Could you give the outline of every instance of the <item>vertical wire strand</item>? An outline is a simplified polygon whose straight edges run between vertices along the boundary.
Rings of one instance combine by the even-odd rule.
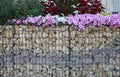
[[[68,40],[69,44],[68,49],[69,51],[68,56],[69,54],[68,59],[69,57],[68,62],[69,60],[68,64],[69,68],[68,66],[69,72],[69,77],[72,77],[71,68],[70,64],[72,63],[70,63],[71,59],[71,39],[70,34],[71,36],[70,31],[70,24],[68,27]]]
[[[11,46],[12,52],[11,51],[12,55],[12,59],[13,65],[12,66],[13,72],[11,76],[14,77],[14,70],[15,72],[14,67],[14,63],[15,65],[14,58],[14,50],[15,42],[14,41],[15,29],[14,25],[12,25],[12,34],[13,32],[12,37],[12,48]]]

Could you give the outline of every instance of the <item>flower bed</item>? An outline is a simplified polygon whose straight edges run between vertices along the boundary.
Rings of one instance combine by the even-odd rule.
[[[87,26],[100,27],[104,25],[105,26],[107,26],[111,28],[119,28],[120,26],[120,14],[114,14],[107,16],[105,16],[98,14],[93,15],[95,14],[77,14],[73,16],[74,15],[70,15],[65,17],[59,17],[58,15],[54,16],[52,16],[49,14],[45,16],[29,17],[25,19],[18,19],[20,20],[13,19],[12,22],[14,24],[25,24],[23,25],[33,24],[37,26],[41,26],[45,27],[48,26],[52,26],[59,25],[59,23],[65,24],[72,25],[76,28],[84,30]]]

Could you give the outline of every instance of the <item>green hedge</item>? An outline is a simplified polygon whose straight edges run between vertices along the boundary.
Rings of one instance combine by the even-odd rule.
[[[10,19],[17,18],[15,19],[20,18],[25,18],[29,15],[38,16],[39,15],[43,15],[44,13],[43,14],[44,9],[43,11],[43,7],[40,3],[39,0],[0,0],[0,24],[6,23],[8,19]]]

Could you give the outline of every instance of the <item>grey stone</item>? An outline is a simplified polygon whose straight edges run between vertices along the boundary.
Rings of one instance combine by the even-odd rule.
[[[113,77],[112,71],[111,71],[106,72],[108,73],[108,77]]]
[[[97,76],[89,74],[85,77],[95,77]]]
[[[24,56],[28,56],[30,54],[28,53],[32,53],[30,51],[26,50],[21,50],[21,55]]]
[[[45,65],[54,66],[56,65],[56,62],[50,61],[48,61],[44,63]]]
[[[42,39],[36,39],[36,43],[39,44],[43,43],[45,41]]]
[[[57,56],[61,57],[62,55],[58,53],[54,52],[50,52],[52,53],[47,53],[48,58],[49,57],[53,57]]]
[[[68,61],[69,59],[69,55],[63,54],[62,56],[63,60],[64,60]]]
[[[100,50],[96,49],[92,49],[91,51],[93,56],[96,55],[98,55],[100,52]]]
[[[70,62],[70,66],[73,67],[81,67],[82,63],[82,61],[81,60],[77,60],[73,62]]]
[[[47,65],[56,65],[56,62],[55,62],[48,58],[31,58],[30,62],[31,64],[44,65],[44,64]]]
[[[39,65],[43,64],[44,60],[43,62],[42,59],[38,58],[31,58],[30,63],[33,64],[39,64]]]
[[[5,62],[4,65],[8,68],[12,68],[14,64],[13,62]]]
[[[93,62],[92,58],[85,58],[81,59],[82,61],[82,63],[87,64],[91,64]]]
[[[71,61],[74,61],[72,62],[79,60],[80,60],[81,57],[79,56],[75,56],[77,57],[70,57]]]
[[[118,47],[114,47],[113,50],[118,51],[120,50],[120,46],[116,46]]]
[[[21,54],[22,50],[20,49],[16,50],[13,50],[14,54],[18,55]],[[12,51],[11,50],[11,52],[12,52]]]
[[[43,67],[39,65],[36,65],[34,69],[35,69],[36,72],[40,72],[43,71]]]
[[[48,58],[54,61],[59,61],[57,60],[62,59],[62,55],[58,53],[49,53],[45,56]]]
[[[56,63],[56,65],[64,67],[68,64],[67,63],[64,59],[64,61],[58,60]]]
[[[109,59],[109,63],[111,64],[115,64],[116,63],[113,59]]]
[[[32,75],[25,76],[28,77],[40,77],[34,74]]]
[[[120,66],[115,66],[115,69],[119,71],[120,71]]]
[[[115,58],[117,56],[118,52],[110,50],[111,51],[105,51],[106,55],[110,56],[108,57],[111,58]]]
[[[108,59],[104,56],[101,54],[97,55],[94,55],[94,63],[108,63]]]
[[[32,52],[29,54],[29,58],[34,58],[38,55],[37,54]]]
[[[4,61],[7,62],[12,62],[12,57],[4,57]]]
[[[17,61],[22,60],[24,60],[22,61],[28,62],[29,60],[28,56],[16,55],[18,56],[13,56],[14,60],[13,58],[13,61],[16,60],[14,61],[19,60]]]
[[[25,64],[26,63],[22,57],[22,59],[18,58],[14,60],[15,64]]]
[[[6,51],[5,51],[7,55],[12,55],[13,52],[14,55],[18,55],[22,52],[19,50],[8,50]]]

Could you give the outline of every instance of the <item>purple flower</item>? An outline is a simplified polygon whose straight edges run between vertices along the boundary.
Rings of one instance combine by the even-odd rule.
[[[39,26],[42,24],[42,20],[40,19],[37,23],[38,27]]]
[[[53,16],[49,14],[45,15],[47,16],[39,16],[33,17],[29,17],[23,20],[19,19],[18,20],[14,19],[10,21],[13,23],[18,24],[26,24],[24,25],[32,24],[40,26],[51,26],[58,25],[59,22],[62,22],[64,24],[73,25],[75,28],[82,29],[82,30],[86,28],[85,27],[88,25],[91,26],[91,24],[96,27],[98,26],[100,27],[104,25],[104,26],[108,25],[107,26],[109,25],[109,27],[114,28],[119,28],[120,26],[120,14],[114,14],[107,16],[103,16],[99,14],[94,14],[96,15],[90,14],[82,14],[70,15],[66,17]]]
[[[44,24],[42,25],[46,26],[50,26],[48,25],[53,26],[58,24],[57,20],[53,19],[55,18],[53,17],[49,14],[48,14],[42,19],[44,20]]]
[[[71,25],[73,20],[74,20],[74,19],[73,15],[69,15],[67,18],[67,24]]]
[[[19,24],[17,25],[21,24],[21,20],[16,20],[16,24]]]
[[[27,20],[23,20],[22,23],[26,25],[28,25],[28,21]]]
[[[12,23],[16,23],[17,20],[16,19],[12,19]]]
[[[35,24],[35,21],[33,17],[29,17],[25,20],[29,23]]]

